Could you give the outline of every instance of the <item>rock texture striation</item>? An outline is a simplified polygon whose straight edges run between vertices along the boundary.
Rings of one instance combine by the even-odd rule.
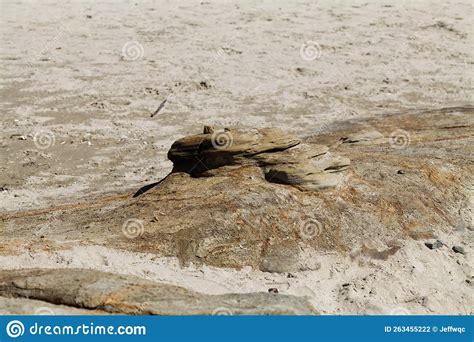
[[[160,183],[136,198],[121,196],[84,204],[16,214],[2,217],[1,228],[4,243],[0,248],[2,254],[14,253],[23,248],[54,248],[59,242],[76,241],[179,258],[184,266],[189,263],[238,268],[248,266],[266,271],[279,272],[314,269],[319,262],[306,254],[316,251],[335,251],[343,254],[376,251],[398,250],[406,239],[431,239],[441,232],[448,232],[459,226],[472,230],[473,148],[473,110],[465,107],[381,117],[369,120],[343,123],[328,129],[327,133],[306,138],[304,142],[274,129],[223,131],[233,142],[225,148],[213,146],[213,132],[184,138],[174,143],[168,154],[174,165],[173,172]]]
[[[417,253],[444,253],[448,259],[458,258],[454,265],[465,278],[457,280],[461,287],[460,293],[467,293],[472,267],[468,261],[472,253],[474,170],[474,110],[470,107],[455,107],[436,110],[412,112],[332,125],[324,132],[301,140],[275,129],[243,130],[221,130],[207,128],[205,133],[184,138],[174,143],[168,154],[174,165],[173,172],[162,181],[149,186],[137,197],[125,194],[84,203],[26,212],[3,214],[0,221],[0,256],[61,250],[77,246],[104,246],[121,251],[149,253],[156,256],[177,258],[182,266],[203,265],[240,269],[247,267],[260,271],[277,273],[319,270],[320,256],[326,253],[350,258],[357,264],[388,262],[402,253],[409,258],[406,246],[419,241],[420,247]],[[80,298],[59,287],[53,279],[61,273],[47,274],[42,271],[2,272],[3,295],[20,296],[43,300],[40,293],[47,293],[55,304],[74,305],[112,312],[126,312],[128,303],[136,311],[136,304],[144,301],[150,288],[156,299],[160,293],[176,296],[176,303],[186,296],[193,312],[210,313],[208,302],[218,305],[229,302],[223,297],[204,298],[197,294],[132,280],[139,290],[137,299],[127,290],[131,280],[108,274],[100,282],[97,274],[73,271],[69,285],[81,294]],[[439,239],[452,241],[462,248],[463,254],[444,248],[429,250],[423,243]],[[250,301],[257,307],[270,300],[261,312],[277,312],[273,297],[254,295]],[[97,284],[118,289],[117,305],[106,305],[102,299],[113,295]],[[170,302],[164,311],[154,304],[142,312],[175,313],[179,306]],[[248,309],[246,299],[230,301],[237,312],[243,312]],[[305,307],[290,304],[296,313]],[[465,297],[453,300],[462,303]],[[336,264],[329,272],[339,269]]]
[[[109,313],[113,314],[150,315],[204,315],[219,314],[236,315],[240,314],[251,315],[308,315],[317,313],[305,298],[285,295],[277,295],[269,293],[257,293],[214,295],[200,294],[181,287],[165,284],[160,284],[137,277],[120,275],[84,269],[25,269],[27,270],[0,271],[0,303],[4,302],[12,308],[7,311],[19,310],[17,305],[36,307],[41,300],[44,304],[40,313],[58,314],[65,311],[71,314],[83,314],[88,310],[92,310],[92,314]],[[13,303],[12,298],[21,299]],[[34,301],[26,303],[26,299]]]
[[[226,128],[222,132],[211,130],[205,125],[203,134],[186,137],[175,142],[168,153],[168,158],[174,163],[173,172],[185,172],[193,176],[206,176],[209,171],[226,166],[236,167],[250,165],[260,167],[267,181],[293,185],[306,190],[316,190],[340,185],[345,178],[339,173],[350,166],[350,159],[331,154],[327,146],[302,144],[299,139],[276,129],[230,129]],[[212,173],[217,174],[219,170]]]

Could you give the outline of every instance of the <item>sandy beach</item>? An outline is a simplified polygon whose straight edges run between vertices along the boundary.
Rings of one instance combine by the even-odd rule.
[[[0,193],[3,210],[30,209],[133,189],[145,182],[160,180],[172,167],[165,154],[174,140],[200,129],[203,124],[234,125],[283,128],[301,136],[315,134],[334,121],[412,109],[430,108],[472,101],[472,6],[469,2],[403,1],[394,3],[355,1],[311,1],[294,4],[284,1],[265,1],[256,6],[250,3],[190,1],[177,5],[173,2],[102,2],[95,4],[77,1],[59,7],[53,2],[22,2],[2,1],[1,139],[2,143],[0,184],[7,190]],[[166,105],[154,118],[149,117],[166,98]],[[34,143],[35,136],[42,143],[38,149]]]
[[[202,125],[277,128],[303,138],[314,136],[341,122],[417,110],[472,105],[473,32],[472,27],[473,6],[470,1],[260,1],[99,1],[38,2],[1,0],[0,99],[0,213],[5,218],[19,213],[62,205],[87,203],[136,191],[144,185],[158,181],[171,172],[172,164],[167,155],[172,143],[178,139],[202,131]],[[0,269],[47,268],[87,268],[129,275],[180,286],[206,294],[263,292],[276,287],[284,294],[308,297],[311,304],[322,314],[473,314],[473,238],[471,225],[464,235],[441,232],[437,236],[447,245],[465,244],[468,254],[454,254],[449,248],[430,253],[419,241],[407,241],[403,249],[388,260],[354,263],[350,257],[328,251],[317,254],[319,268],[298,272],[290,279],[287,273],[271,273],[246,267],[239,269],[191,265],[182,268],[177,258],[70,242],[55,250],[32,250],[22,247],[16,255],[0,251]],[[470,187],[471,205],[474,194]]]

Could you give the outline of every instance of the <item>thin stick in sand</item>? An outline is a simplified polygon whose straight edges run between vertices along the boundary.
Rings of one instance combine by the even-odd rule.
[[[165,105],[167,101],[167,99],[164,99],[166,100],[162,101],[158,108],[157,108],[153,114],[151,114],[151,117],[153,117],[158,114]]]

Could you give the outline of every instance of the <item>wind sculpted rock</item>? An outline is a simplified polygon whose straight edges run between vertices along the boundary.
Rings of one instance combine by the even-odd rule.
[[[203,134],[187,137],[179,140],[173,144],[168,154],[169,159],[174,163],[173,172],[185,172],[195,176],[209,175],[208,171],[226,166],[234,166],[254,165],[261,168],[267,181],[293,185],[306,190],[316,190],[331,187],[335,187],[343,183],[345,176],[336,173],[345,170],[350,164],[349,159],[336,156],[328,152],[329,147],[321,145],[315,145],[301,144],[299,139],[276,129],[258,129],[239,130],[226,129],[220,132],[209,130],[209,126],[205,126]],[[211,174],[216,174],[220,171],[215,171]]]
[[[253,129],[239,129],[220,131],[211,131],[204,129],[207,133],[186,137],[179,140],[174,143],[168,153],[168,158],[174,163],[173,172],[186,172],[196,176],[201,172],[227,165],[238,165],[252,162],[251,157],[259,153],[271,151],[284,150],[300,143],[300,140],[277,129],[263,129],[259,130]]]

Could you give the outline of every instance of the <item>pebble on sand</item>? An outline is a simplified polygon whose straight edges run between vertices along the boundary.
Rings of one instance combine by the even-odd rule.
[[[465,251],[463,247],[461,246],[453,246],[452,249],[455,253],[465,254]]]
[[[425,245],[427,247],[430,249],[437,249],[442,247],[443,245],[443,243],[439,240],[434,241],[436,242],[426,242]]]

